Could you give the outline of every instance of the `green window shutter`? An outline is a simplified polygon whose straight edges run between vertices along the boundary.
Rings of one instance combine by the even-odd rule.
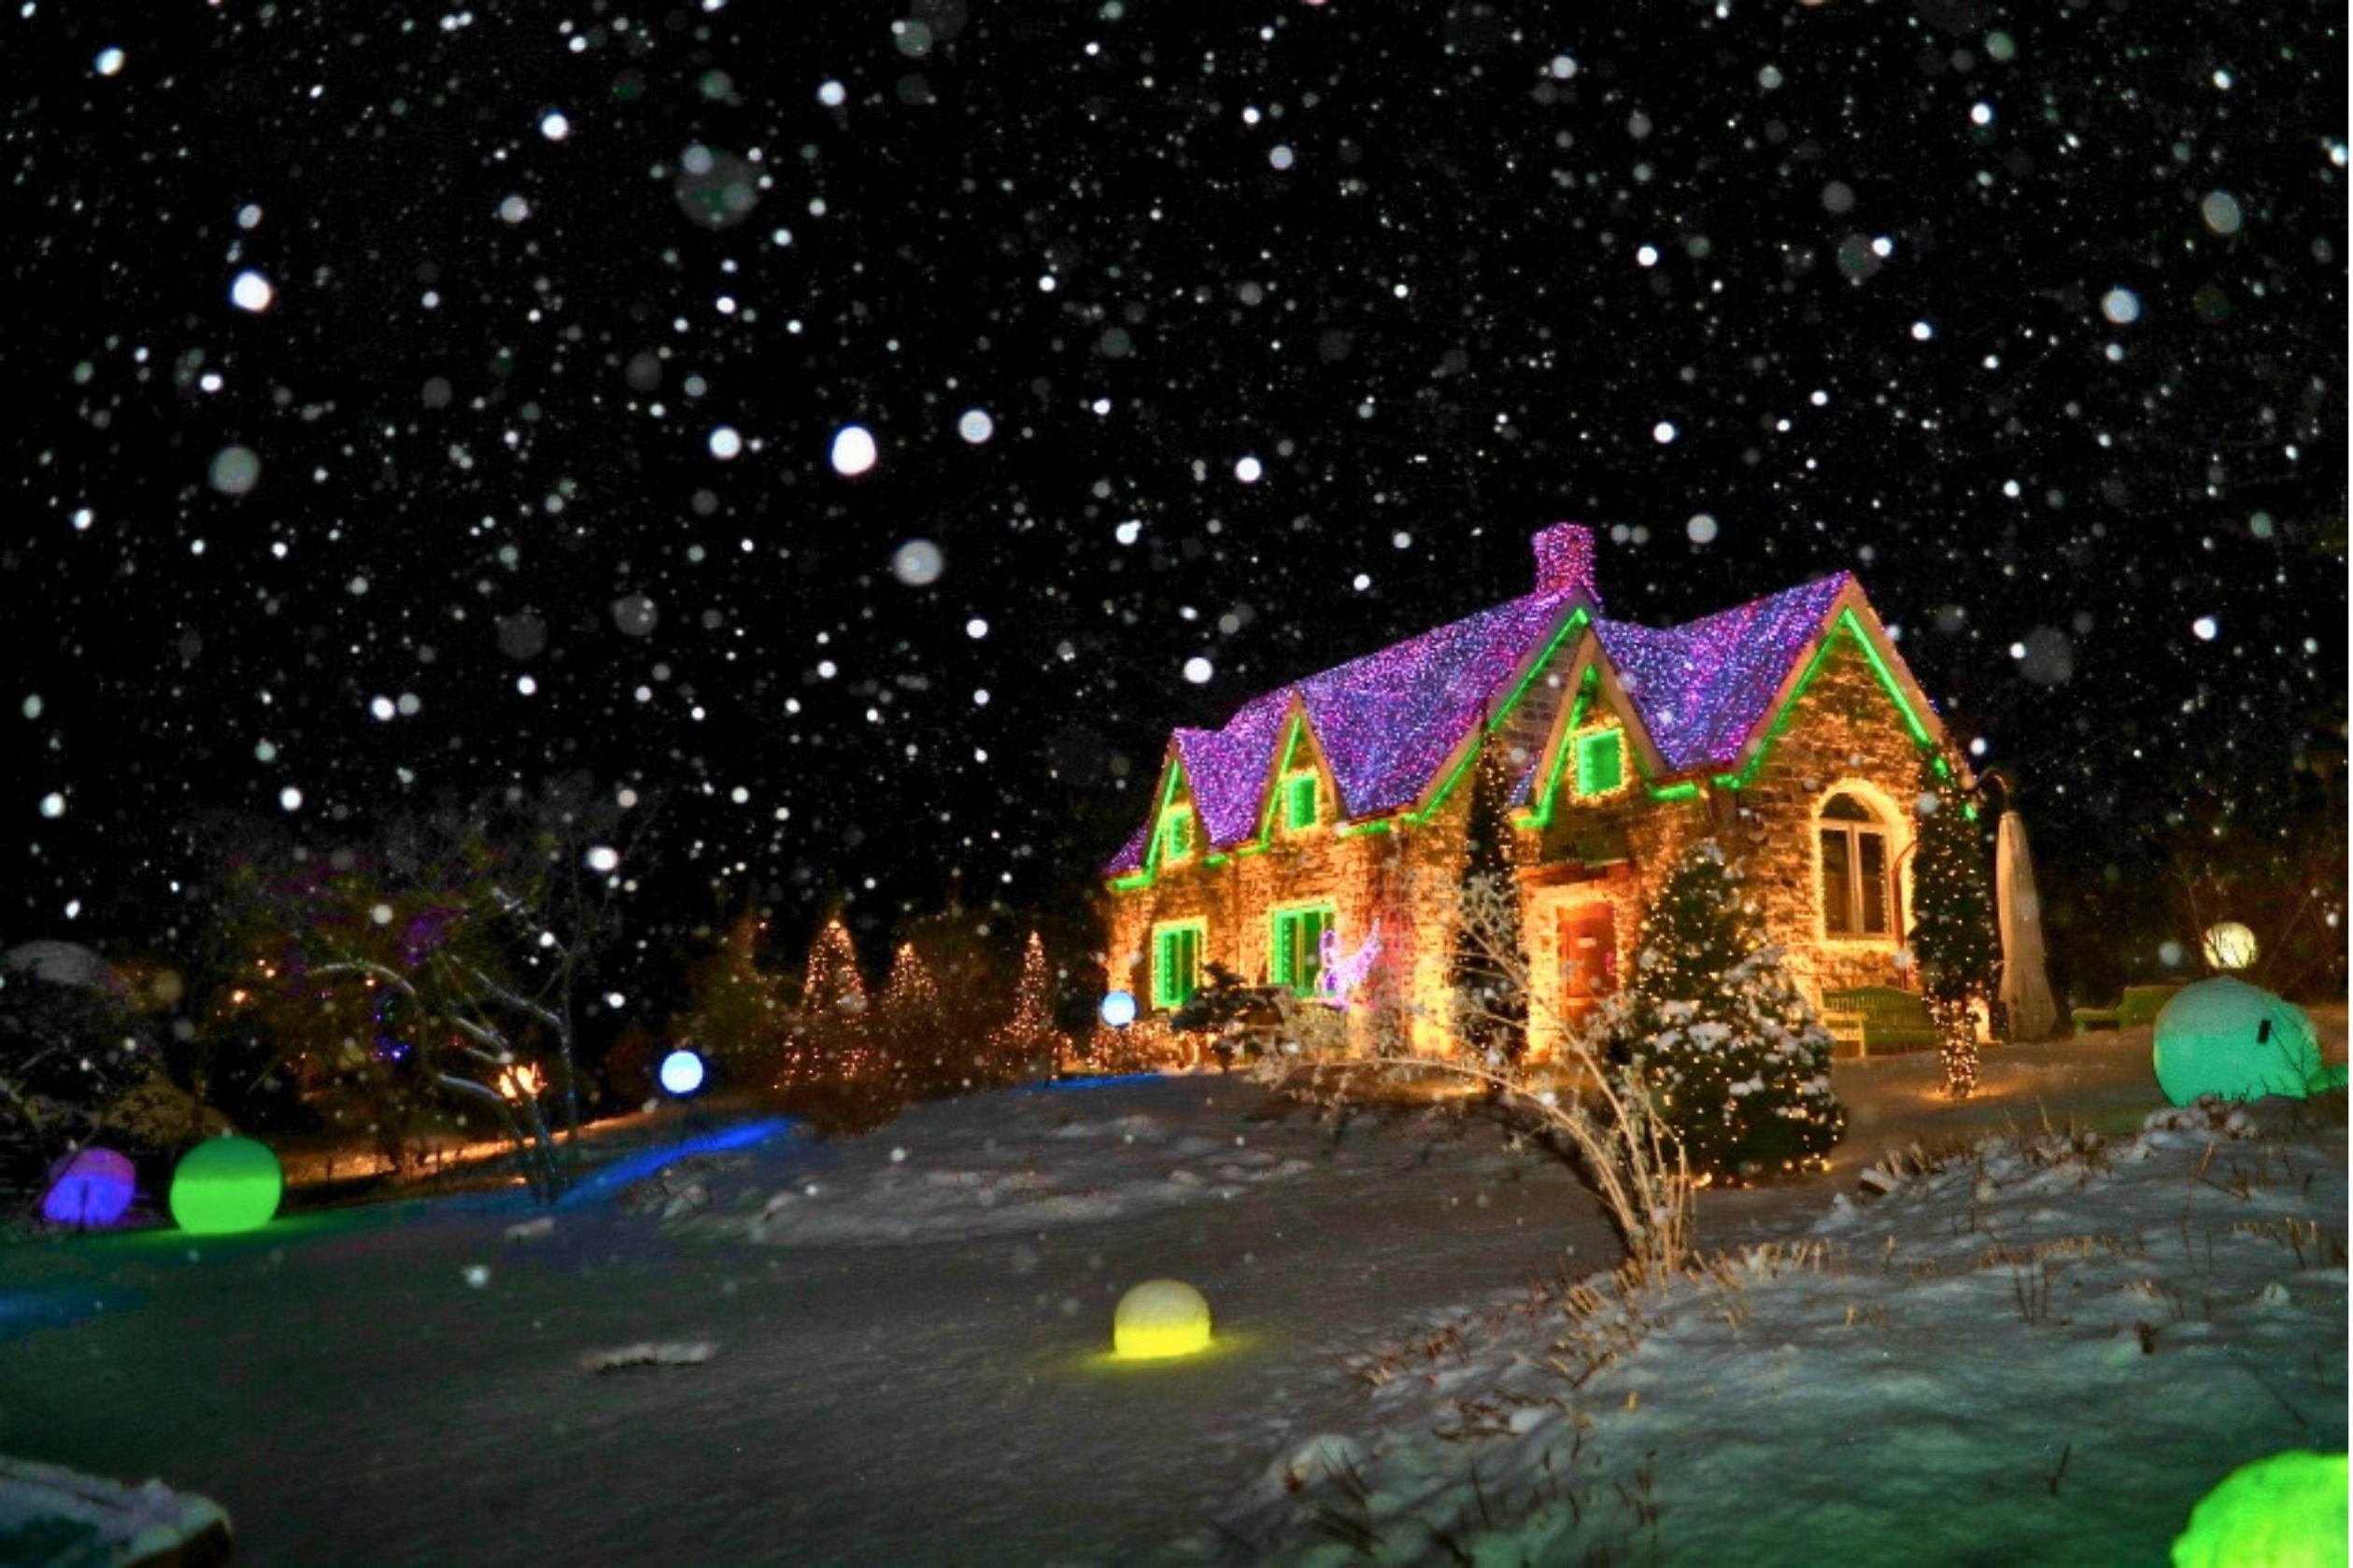
[[[1201,928],[1198,925],[1164,927],[1155,933],[1152,987],[1155,1008],[1169,1009],[1184,1006],[1198,987]]]
[[[1317,987],[1322,972],[1322,944],[1324,933],[1332,926],[1332,911],[1317,910],[1306,913],[1301,922],[1304,960],[1300,966],[1297,988],[1302,994],[1312,993]]]
[[[1620,729],[1597,731],[1581,738],[1578,743],[1576,794],[1586,797],[1604,795],[1615,789],[1623,782],[1623,733]]]
[[[1322,969],[1321,945],[1324,933],[1333,925],[1334,914],[1328,907],[1279,911],[1272,918],[1270,947],[1269,983],[1284,987],[1303,996],[1314,993]]]
[[[1161,826],[1162,842],[1161,858],[1165,861],[1182,860],[1190,855],[1193,849],[1194,812],[1190,807],[1172,806],[1165,812]]]
[[[1313,826],[1317,820],[1317,781],[1315,775],[1309,773],[1291,776],[1284,784],[1284,825],[1287,830],[1297,831]]]

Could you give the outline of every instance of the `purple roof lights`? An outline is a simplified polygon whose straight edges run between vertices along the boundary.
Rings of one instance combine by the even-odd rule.
[[[1210,850],[1226,850],[1254,838],[1296,700],[1329,763],[1344,819],[1384,816],[1420,802],[1477,726],[1505,701],[1580,611],[1591,616],[1598,608],[1592,532],[1578,524],[1557,524],[1535,535],[1537,590],[1252,699],[1219,730],[1179,728],[1172,742]],[[1854,579],[1844,572],[1667,629],[1594,618],[1589,632],[1672,774],[1733,764]],[[1115,877],[1144,869],[1152,825],[1147,821],[1105,869]]]
[[[1608,620],[1595,621],[1595,632],[1640,720],[1673,772],[1731,763],[1779,690],[1794,661],[1853,578],[1842,572],[1670,629],[1659,629]]]

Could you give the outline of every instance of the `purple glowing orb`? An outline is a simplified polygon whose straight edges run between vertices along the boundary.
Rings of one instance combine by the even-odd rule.
[[[42,1201],[42,1215],[51,1224],[94,1227],[110,1226],[119,1222],[128,1208],[135,1189],[135,1175],[130,1159],[105,1148],[92,1147],[82,1150],[66,1161]]]

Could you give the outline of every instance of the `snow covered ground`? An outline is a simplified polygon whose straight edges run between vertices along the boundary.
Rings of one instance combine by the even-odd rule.
[[[1098,1561],[1446,1557],[1451,1546],[1501,1561],[2157,1561],[2194,1500],[2238,1461],[2282,1448],[2346,1445],[2346,1128],[2274,1104],[2237,1124],[2140,1128],[2158,1106],[2145,1033],[1990,1055],[1984,1097],[1960,1108],[1935,1098],[1925,1060],[1839,1065],[1855,1129],[1831,1175],[1796,1187],[1705,1195],[1701,1240],[1736,1259],[1626,1315],[1603,1293],[1571,1289],[1617,1256],[1591,1201],[1558,1165],[1485,1122],[1406,1110],[1325,1123],[1234,1079],[1150,1080],[924,1106],[870,1137],[818,1144],[787,1131],[680,1160],[643,1152],[548,1217],[504,1194],[295,1216],[249,1239],[149,1234],[9,1249],[1,1259],[0,1452],[205,1493],[229,1509],[244,1560],[259,1563],[517,1561]],[[1198,1360],[1138,1366],[1107,1360],[1112,1307],[1127,1285],[1166,1274],[1198,1285],[1217,1312],[1220,1347]],[[1862,1170],[1917,1140],[1933,1158],[1864,1202]]]

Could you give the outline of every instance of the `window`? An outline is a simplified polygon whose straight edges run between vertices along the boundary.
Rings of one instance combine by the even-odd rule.
[[[1155,929],[1152,992],[1155,1008],[1171,1009],[1183,1006],[1199,987],[1201,948],[1205,935],[1205,922],[1192,921],[1158,926]]]
[[[1823,807],[1819,826],[1821,859],[1821,897],[1824,932],[1827,936],[1852,938],[1893,938],[1898,924],[1888,837],[1878,817],[1855,797],[1843,793],[1833,797]]]
[[[1311,772],[1290,774],[1283,779],[1282,787],[1283,825],[1285,830],[1295,832],[1312,827],[1318,820],[1317,776]]]
[[[1161,821],[1159,859],[1164,863],[1184,860],[1192,854],[1194,845],[1194,812],[1192,807],[1172,805],[1166,809]]]
[[[1624,782],[1623,730],[1612,727],[1587,732],[1576,738],[1574,794],[1580,797],[1597,797],[1615,792]]]
[[[1269,972],[1271,984],[1289,988],[1299,995],[1312,995],[1323,971],[1322,946],[1324,934],[1334,926],[1334,912],[1329,905],[1274,911],[1271,921]]]

